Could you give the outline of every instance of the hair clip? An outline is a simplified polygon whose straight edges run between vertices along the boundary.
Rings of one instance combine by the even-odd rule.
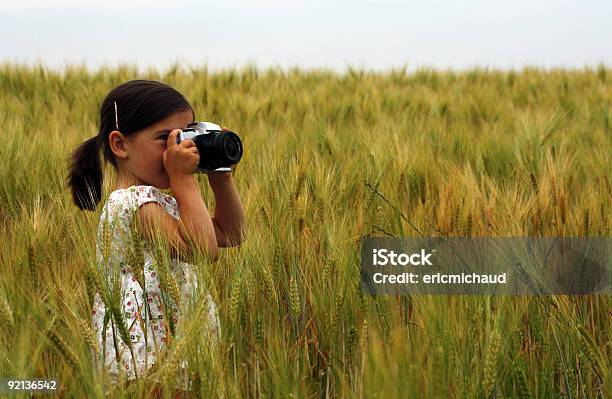
[[[117,106],[116,102],[114,102],[115,115],[116,129],[119,130],[118,123],[118,119]]]

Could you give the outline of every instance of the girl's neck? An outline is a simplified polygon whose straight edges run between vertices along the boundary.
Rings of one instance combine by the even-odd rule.
[[[115,190],[121,189],[125,189],[135,185],[141,185],[145,183],[141,182],[138,178],[129,173],[119,173],[117,176],[115,184]]]

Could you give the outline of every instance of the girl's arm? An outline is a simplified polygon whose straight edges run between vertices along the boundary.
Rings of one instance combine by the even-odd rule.
[[[164,166],[169,176],[170,186],[178,205],[181,220],[176,221],[161,208],[160,204],[150,203],[145,204],[139,208],[139,215],[140,221],[144,227],[143,233],[147,238],[155,239],[158,232],[168,241],[172,252],[190,257],[192,250],[198,250],[214,262],[218,257],[218,248],[214,225],[202,197],[193,173],[199,162],[199,155],[192,140],[184,140],[180,144],[176,144],[176,137],[180,129],[173,129],[169,135],[167,143],[167,148],[163,155]]]
[[[180,222],[178,222],[183,238],[187,241],[191,241],[192,245],[200,249],[202,253],[207,254],[215,261],[218,257],[218,246],[214,226],[206,206],[203,200],[196,179],[192,174],[187,176],[170,177],[170,187],[176,199],[180,212]]]
[[[220,173],[209,173],[208,176],[209,183],[215,196],[215,207],[214,216],[212,219],[217,240],[218,247],[229,247],[239,245],[244,237],[245,213],[244,209],[235,186],[232,173],[222,172]]]

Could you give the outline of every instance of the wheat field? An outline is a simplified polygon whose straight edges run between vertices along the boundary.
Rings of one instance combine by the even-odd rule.
[[[107,374],[92,366],[96,348],[91,316],[92,295],[105,278],[95,267],[95,238],[102,204],[112,190],[113,169],[106,168],[103,199],[95,212],[78,211],[65,184],[69,156],[76,146],[97,133],[100,103],[111,88],[129,79],[159,79],[181,91],[196,110],[196,119],[216,122],[240,134],[246,151],[233,176],[247,215],[246,239],[240,247],[223,249],[217,263],[198,262],[198,278],[208,286],[220,309],[222,334],[218,348],[199,338],[202,325],[201,303],[195,303],[159,367],[149,377],[160,380],[167,398],[179,376],[177,362],[186,360],[193,397],[298,398],[503,398],[612,398],[612,302],[610,296],[368,296],[360,290],[359,241],[362,236],[585,236],[610,237],[612,189],[612,69],[603,65],[576,70],[524,68],[513,72],[482,68],[460,71],[394,69],[386,72],[240,68],[217,70],[176,65],[164,71],[141,71],[129,65],[92,71],[75,64],[60,72],[45,67],[0,64],[0,378],[58,378],[58,397],[93,398],[150,396],[151,386],[147,381],[112,390]],[[207,208],[214,210],[214,198],[205,175],[197,175]]]

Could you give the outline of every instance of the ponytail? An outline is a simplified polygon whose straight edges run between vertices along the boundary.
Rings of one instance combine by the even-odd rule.
[[[98,134],[82,143],[73,153],[71,157],[71,164],[68,179],[68,185],[71,189],[73,200],[76,206],[83,210],[88,210],[93,211],[101,199],[103,174],[99,154],[99,149]]]

